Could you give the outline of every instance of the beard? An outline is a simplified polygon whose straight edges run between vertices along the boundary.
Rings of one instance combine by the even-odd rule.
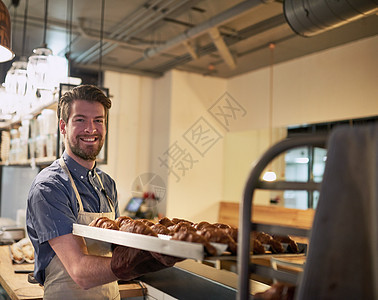
[[[80,146],[80,139],[78,136],[74,141],[68,140],[68,144],[72,152],[72,153],[81,158],[88,161],[95,161],[97,156],[101,150],[104,143],[104,138],[100,136],[97,136],[97,137],[99,141],[96,145],[83,147]]]

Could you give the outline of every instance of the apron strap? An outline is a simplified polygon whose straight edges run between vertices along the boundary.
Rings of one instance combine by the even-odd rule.
[[[105,195],[109,203],[111,210],[111,212],[114,212],[115,211],[113,202],[107,194],[102,182],[101,178],[100,177],[94,169],[94,172],[96,175],[100,183],[102,189],[105,193]]]
[[[69,178],[72,186],[74,190],[79,206],[79,211],[84,211],[82,201],[76,186],[72,177],[64,160],[63,157],[60,157],[59,162],[63,170],[65,171]]]
[[[77,200],[79,204],[79,211],[84,211],[82,201],[76,186],[68,168],[63,158],[64,157],[60,157],[59,162],[64,171],[66,172],[70,180],[72,186],[74,190]],[[112,201],[108,196],[106,192],[100,177],[97,173],[97,172],[94,171],[98,179],[102,189],[105,193],[105,195],[109,203],[111,210],[111,211],[113,214],[115,210],[114,205]]]

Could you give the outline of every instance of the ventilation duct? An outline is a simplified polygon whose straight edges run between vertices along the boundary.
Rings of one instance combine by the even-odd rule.
[[[343,25],[355,20],[366,16],[377,11],[378,5],[378,0],[284,0],[284,13],[287,21],[293,31],[300,35],[309,37]]]

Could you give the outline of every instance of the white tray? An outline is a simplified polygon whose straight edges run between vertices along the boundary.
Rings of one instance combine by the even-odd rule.
[[[76,235],[101,241],[150,251],[157,252],[178,257],[195,259],[198,260],[202,260],[206,257],[203,244],[166,239],[162,237],[156,237],[119,231],[94,227],[86,225],[77,224],[73,224],[73,234]],[[212,243],[216,248],[219,255],[225,251],[227,245],[221,244],[216,244]]]

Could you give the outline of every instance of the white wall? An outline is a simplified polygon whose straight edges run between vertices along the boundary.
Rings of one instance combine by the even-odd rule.
[[[322,122],[334,120],[371,116],[378,113],[378,36],[347,44],[280,64],[274,65],[273,104],[273,127],[279,127],[298,124]],[[268,127],[269,97],[269,67],[232,78],[228,82],[227,89],[246,109],[249,117],[238,124],[237,130],[248,130]]]
[[[159,210],[170,217],[186,218],[195,221],[203,220],[216,221],[219,201],[223,200],[239,202],[241,198],[243,186],[251,164],[268,148],[269,76],[269,68],[265,68],[226,80],[177,71],[173,71],[158,79],[108,72],[105,76],[105,85],[113,96],[113,107],[110,114],[110,121],[108,165],[103,167],[117,182],[121,205],[126,203],[131,194],[131,186],[136,177],[143,172],[154,172],[166,182],[167,194]],[[279,64],[274,66],[273,122],[275,129],[290,125],[378,115],[378,37],[373,37]],[[184,137],[200,117],[207,121],[221,137],[202,157]],[[245,110],[243,116],[240,112],[227,128],[223,127],[208,110],[226,93]],[[161,163],[167,158],[173,146],[184,151],[197,161],[184,173],[173,156],[166,163],[171,166],[170,170]],[[187,158],[181,165],[190,162]],[[282,137],[282,131],[277,138]]]
[[[149,78],[125,74],[121,74],[112,72],[107,72],[105,78],[105,87],[109,88],[112,104],[109,115],[108,144],[108,164],[100,167],[110,174],[116,181],[119,197],[120,209],[124,208],[128,200],[131,196],[131,187],[137,176],[149,168],[149,159],[151,144],[151,135],[150,131],[151,123],[152,93],[154,84],[154,80]]]
[[[170,173],[168,181],[167,216],[187,219],[195,222],[208,219],[216,220],[219,201],[222,197],[223,165],[223,146],[224,130],[207,111],[226,91],[226,80],[209,77],[184,72],[172,71],[172,80],[171,116],[170,139],[170,146],[174,145],[175,149],[179,148],[185,152],[174,164],[173,170],[176,174]]]

